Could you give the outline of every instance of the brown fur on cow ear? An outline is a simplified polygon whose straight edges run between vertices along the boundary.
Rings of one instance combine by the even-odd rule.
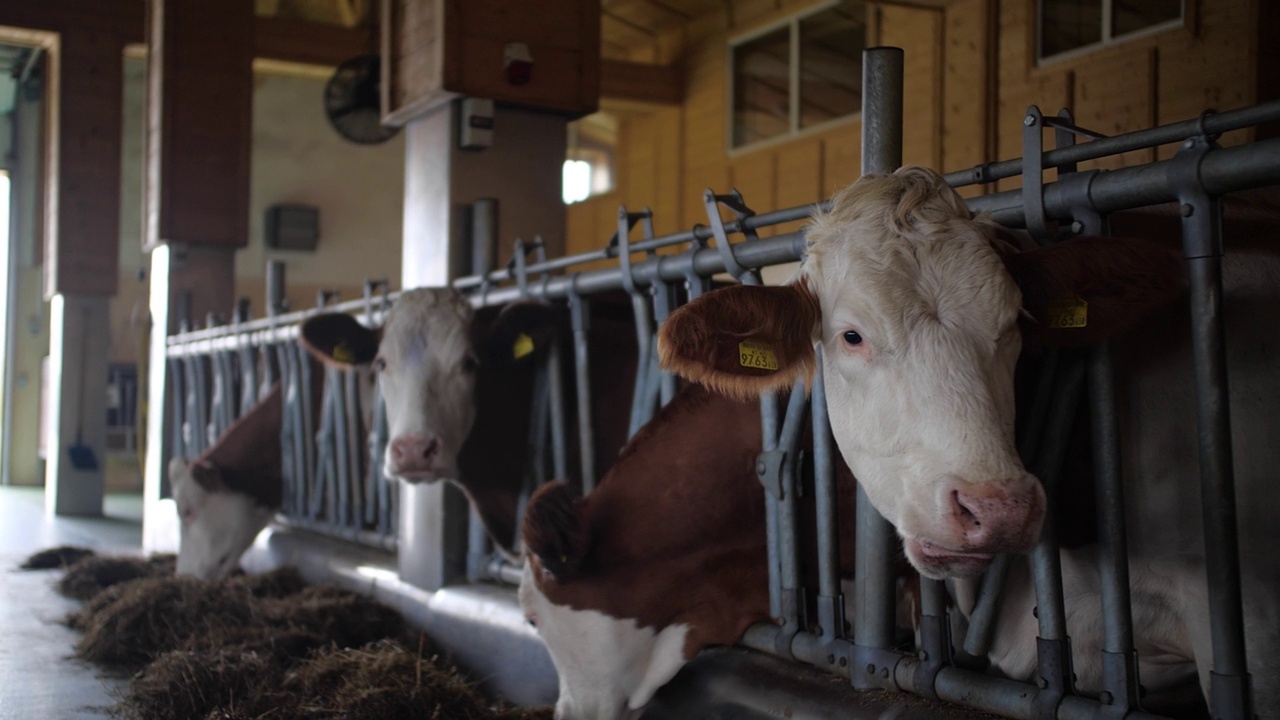
[[[211,493],[222,492],[226,491],[226,487],[222,479],[220,470],[211,462],[194,462],[189,465],[189,471],[194,481],[204,490]]]
[[[522,301],[511,304],[504,308],[485,331],[484,338],[476,343],[481,353],[481,362],[499,365],[527,362],[542,356],[556,337],[562,313],[556,308],[546,303],[534,301]]]
[[[659,358],[663,367],[687,379],[699,382],[719,393],[735,399],[749,400],[769,391],[789,389],[801,376],[808,382],[815,368],[814,333],[821,316],[817,302],[804,280],[792,285],[767,287],[738,285],[715,290],[699,297],[677,310],[664,322],[658,337]]]
[[[1074,346],[1096,343],[1118,335],[1156,309],[1173,301],[1182,295],[1187,282],[1185,263],[1174,250],[1152,241],[1095,237],[1075,237],[1053,245],[1016,254],[1005,258],[1006,265],[1022,292],[1024,309],[1030,317],[1023,324],[1024,341],[1034,344]]]
[[[590,538],[581,513],[583,498],[564,483],[558,481],[543,485],[531,496],[526,508],[522,526],[522,535],[526,548],[536,556],[543,569],[551,573],[558,582],[573,578],[587,553]]]
[[[309,353],[327,365],[346,369],[371,363],[377,355],[382,335],[382,328],[367,328],[350,315],[339,313],[324,313],[310,317],[303,322],[299,332],[300,342]]]

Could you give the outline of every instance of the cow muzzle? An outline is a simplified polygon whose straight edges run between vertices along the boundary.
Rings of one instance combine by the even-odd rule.
[[[1045,511],[1045,495],[1039,482],[1033,475],[1005,482],[971,483],[950,477],[943,485],[938,531],[906,538],[905,547],[908,558],[921,573],[932,578],[971,576],[984,571],[998,553],[1027,553],[1039,539]]]
[[[448,463],[444,459],[440,441],[437,437],[425,434],[398,436],[387,446],[384,471],[389,478],[397,478],[411,483],[432,482],[446,475],[450,468]]]

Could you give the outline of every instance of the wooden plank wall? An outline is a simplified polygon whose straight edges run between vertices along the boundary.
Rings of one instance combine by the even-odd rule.
[[[787,16],[815,3],[810,0],[747,2],[734,2],[732,24],[727,12],[704,17],[684,28],[685,88],[683,105],[627,116],[621,125],[616,160],[616,190],[568,207],[567,253],[583,252],[601,247],[615,230],[618,205],[653,208],[657,234],[673,232],[708,222],[701,196],[708,187],[721,194],[736,186],[749,206],[763,211],[818,202],[860,175],[860,122],[855,118],[818,133],[807,134],[787,142],[731,154],[727,149],[727,48],[730,38]],[[907,86],[907,161],[936,165],[941,152],[940,129],[942,108],[936,90],[941,84],[941,53],[931,49],[942,39],[943,13],[928,9],[892,8],[882,26],[894,33],[893,42],[906,46],[913,73]],[[798,228],[799,222],[775,229],[782,233]]]
[[[1227,110],[1255,102],[1256,88],[1269,80],[1259,70],[1256,3],[1251,0],[1189,0],[1189,21],[1183,26],[1037,67],[1034,60],[1034,0],[953,0],[944,11],[883,4],[872,11],[870,43],[901,46],[906,52],[904,160],[950,171],[1021,155],[1021,120],[1028,105],[1035,103],[1048,115],[1069,107],[1080,124],[1110,135],[1193,117],[1206,107]],[[811,3],[733,0],[728,11],[700,19],[684,29],[685,92],[683,105],[625,117],[620,128],[615,192],[568,207],[570,253],[599,247],[613,231],[618,204],[653,207],[659,234],[706,221],[701,199],[702,189],[738,187],[751,207],[766,211],[821,200],[859,176],[860,124],[856,118],[829,130],[761,149],[732,154],[727,151],[727,46],[731,37],[801,10]],[[1163,147],[1081,166],[1110,168],[1169,157],[1175,147]],[[999,182],[998,190],[1020,186],[1019,178]],[[1243,141],[1245,133],[1223,138],[1226,144]],[[981,193],[988,188],[974,187],[965,194]]]

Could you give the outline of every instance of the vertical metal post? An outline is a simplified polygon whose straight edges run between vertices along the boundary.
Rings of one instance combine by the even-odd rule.
[[[896,586],[891,561],[896,551],[892,527],[871,504],[864,490],[859,486],[857,501],[857,517],[854,643],[858,646],[881,649],[892,646],[895,620],[895,594],[888,590]],[[865,50],[863,56],[862,173],[890,173],[902,165],[903,88],[904,54],[900,48],[878,47]],[[862,674],[854,673],[856,687]]]
[[[777,495],[765,490],[766,508],[767,556],[769,585],[770,615],[775,618],[780,616],[782,604],[781,596],[780,557],[777,541],[779,524],[779,505]],[[763,454],[776,450],[778,433],[778,398],[776,393],[765,393],[760,399],[761,424],[762,428]],[[765,469],[762,461],[757,467],[757,472],[763,476]]]
[[[592,404],[590,380],[588,335],[590,328],[589,300],[581,297],[571,286],[568,298],[575,355],[575,373],[581,467],[580,471],[583,495],[588,494],[594,489],[596,480],[594,433],[592,422]]]
[[[1198,422],[1198,437],[1207,579],[1214,665],[1210,678],[1210,709],[1214,718],[1251,720],[1254,712],[1246,655],[1229,405],[1229,394],[1222,306],[1223,301],[1221,215],[1220,199],[1209,197],[1200,181],[1200,162],[1216,144],[1204,138],[1195,138],[1185,143],[1175,158],[1177,168],[1170,180],[1177,184],[1183,227],[1183,244],[1190,272],[1191,319]]]

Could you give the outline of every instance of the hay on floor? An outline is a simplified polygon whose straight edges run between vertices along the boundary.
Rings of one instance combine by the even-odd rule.
[[[60,579],[57,588],[61,594],[79,600],[88,600],[109,587],[139,578],[173,576],[177,559],[172,555],[155,555],[149,558],[118,556],[103,556],[91,555],[80,560],[67,567],[65,575]]]
[[[64,569],[87,557],[95,555],[93,550],[85,547],[64,545],[40,551],[30,556],[20,565],[18,569],[29,570]]]

